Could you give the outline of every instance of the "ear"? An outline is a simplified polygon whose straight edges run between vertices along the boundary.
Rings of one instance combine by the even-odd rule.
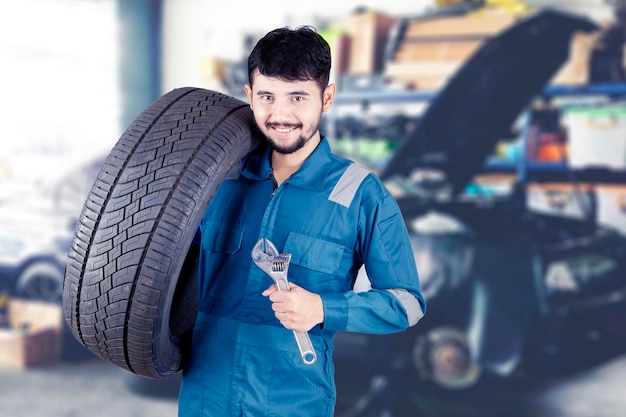
[[[244,91],[250,103],[250,107],[252,108],[252,88],[249,84],[245,84],[244,87]]]
[[[325,89],[323,93],[322,99],[323,101],[323,107],[322,111],[325,112],[329,111],[332,105],[336,91],[336,85],[334,84],[329,84]]]

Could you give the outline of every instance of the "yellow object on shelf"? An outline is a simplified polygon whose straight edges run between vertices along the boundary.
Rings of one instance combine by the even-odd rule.
[[[499,13],[505,15],[516,17],[520,17],[529,13],[534,9],[523,1],[521,0],[485,0],[484,6],[469,13],[471,15],[475,15]]]
[[[457,4],[461,4],[467,2],[467,0],[436,0],[435,3],[440,7],[444,6],[448,6]]]
[[[503,10],[509,14],[514,15],[521,15],[529,12],[532,8],[522,0],[485,0],[483,8],[478,10],[477,14],[483,9],[491,9],[495,8]],[[468,3],[468,0],[436,0],[435,2],[438,7],[443,7],[466,3]]]

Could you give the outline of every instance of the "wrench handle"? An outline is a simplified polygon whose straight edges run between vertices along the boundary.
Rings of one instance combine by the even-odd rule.
[[[308,332],[294,330],[293,332],[302,359],[305,364],[310,365],[316,362],[317,357],[312,345]]]
[[[290,288],[286,278],[277,278],[275,281],[279,290],[282,291],[290,291]]]
[[[316,362],[317,357],[312,345],[308,332],[298,331],[294,330],[293,333],[302,359],[305,364],[310,365]],[[277,286],[280,291],[290,291],[289,285],[286,278],[277,278],[276,281]]]

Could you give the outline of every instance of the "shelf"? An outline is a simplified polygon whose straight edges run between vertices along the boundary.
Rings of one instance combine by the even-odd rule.
[[[539,172],[560,172],[570,170],[565,163],[547,162],[521,162],[524,164],[526,171]],[[521,163],[517,161],[504,161],[495,159],[491,159],[486,162],[485,168],[487,171],[504,172],[510,172],[518,169]]]
[[[360,104],[371,103],[398,103],[403,102],[407,103],[422,102],[427,102],[433,100],[438,94],[434,91],[425,90],[413,91],[402,91],[374,90],[372,91],[338,92],[333,100],[334,105]]]
[[[544,90],[544,94],[551,97],[560,96],[584,96],[597,95],[617,97],[624,96],[626,97],[626,84],[619,83],[608,83],[606,84],[585,85],[577,86],[550,86]]]
[[[437,90],[396,91],[382,90],[369,90],[371,91],[338,92],[333,102],[338,105],[368,103],[428,102],[437,97]],[[626,84],[618,83],[613,83],[609,84],[583,85],[556,85],[547,87],[543,91],[543,95],[552,97],[561,96],[587,96],[598,95],[615,97],[626,96]]]
[[[482,172],[486,174],[498,173],[517,174],[518,181],[529,182],[583,182],[613,184],[626,184],[626,170],[617,170],[606,168],[595,168],[573,169],[564,163],[529,161],[522,156],[519,160],[499,160],[492,157],[488,159]],[[427,103],[437,97],[438,92],[433,90],[396,91],[381,90],[367,90],[362,91],[340,92],[336,95],[334,102],[337,105],[356,105],[368,106],[374,104]],[[553,85],[546,88],[537,96],[556,97],[585,97],[602,96],[611,100],[626,99],[626,83],[608,83],[606,84],[584,85]],[[522,136],[527,135],[527,125],[529,121],[526,116],[524,132]]]
[[[526,173],[526,178],[527,182],[571,182],[605,184],[626,184],[626,170],[621,171],[603,168],[591,168],[579,169],[564,168],[557,170],[535,171],[528,169]]]
[[[616,170],[605,168],[581,168],[573,169],[568,167],[566,163],[548,162],[529,162],[503,161],[495,159],[489,159],[485,165],[485,171],[487,174],[492,173],[510,173],[523,169],[526,181],[531,182],[570,182],[574,180],[578,182],[600,183],[611,184],[626,184],[626,170]]]

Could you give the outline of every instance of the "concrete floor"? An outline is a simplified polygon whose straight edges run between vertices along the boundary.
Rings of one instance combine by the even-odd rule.
[[[62,363],[23,370],[0,370],[0,416],[7,417],[157,417],[175,417],[178,409],[176,399],[170,397],[158,398],[140,395],[129,389],[126,380],[125,371],[98,359],[91,359],[73,363]]]
[[[95,357],[79,361],[65,362],[23,370],[0,370],[0,417],[175,417],[177,413],[177,404],[174,390],[165,391],[161,397],[141,395],[129,385],[136,377]],[[428,398],[422,397],[419,401],[424,412],[408,413],[417,417],[431,416],[444,417],[460,416],[553,417],[616,417],[624,415],[626,408],[626,356],[621,356],[577,375],[560,380],[540,381],[521,387],[513,388],[505,386],[493,391],[467,396]]]
[[[445,413],[446,417],[456,416],[507,417],[616,417],[625,415],[626,405],[626,356],[622,356],[580,373],[560,378],[530,380],[524,384],[505,385],[469,398],[463,398],[454,405],[454,409],[462,411],[456,413]]]

